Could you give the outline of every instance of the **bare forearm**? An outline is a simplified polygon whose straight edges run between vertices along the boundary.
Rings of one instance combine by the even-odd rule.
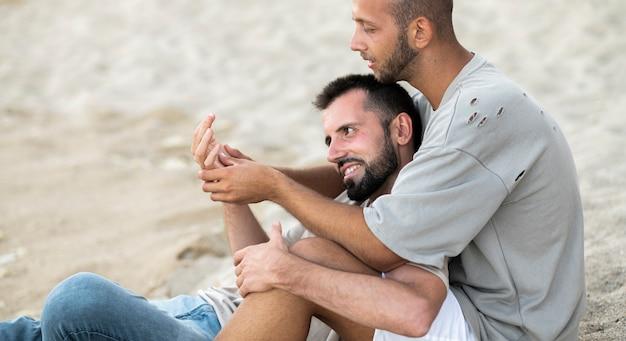
[[[338,243],[369,266],[380,271],[387,271],[405,262],[381,243],[369,229],[364,218],[362,208],[344,204],[338,203],[300,184],[278,170],[248,160],[234,159],[223,156],[220,161],[230,166],[219,169],[199,171],[199,177],[204,180],[203,191],[212,193],[211,200],[232,203],[249,203],[270,200],[285,208],[315,234]]]
[[[339,203],[324,197],[286,177],[282,176],[275,181],[275,197],[271,199],[286,209],[316,235],[336,242],[348,250],[363,262],[371,267],[380,271],[388,271],[405,262],[381,243],[369,229],[365,221],[361,207]]]
[[[333,270],[307,261],[296,256],[291,255],[288,260],[291,264],[287,267],[290,271],[280,274],[277,287],[304,298],[334,312],[344,316],[360,324],[374,328],[382,329],[409,336],[421,336],[426,333],[438,310],[437,304],[428,297],[421,294],[406,284],[369,275]]]
[[[266,242],[268,241],[268,237],[258,222],[248,205],[231,204],[225,203],[224,206],[224,221],[226,232],[232,254],[233,253],[248,246]]]
[[[278,168],[275,168],[295,181],[317,192],[326,197],[333,198],[340,194],[343,190],[343,186],[342,181],[335,167],[330,165],[321,166],[301,169],[276,167]]]

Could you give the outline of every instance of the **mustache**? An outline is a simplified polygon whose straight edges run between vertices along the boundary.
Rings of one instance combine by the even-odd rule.
[[[374,60],[372,59],[364,53],[362,51],[360,54],[362,58],[362,59],[372,61]]]
[[[354,162],[361,163],[365,164],[365,161],[359,158],[351,157],[346,157],[338,160],[337,161],[337,165],[339,171],[345,163]]]

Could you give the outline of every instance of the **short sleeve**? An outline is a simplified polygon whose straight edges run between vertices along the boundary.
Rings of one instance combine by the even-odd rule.
[[[404,167],[399,174],[390,194],[379,197],[368,207],[364,209],[364,217],[369,228],[388,248],[401,257],[411,262],[433,266],[443,270],[447,257],[457,256],[489,221],[507,195],[507,190],[500,178],[488,169],[472,156],[461,150],[442,147],[434,147],[418,151],[411,162]]]
[[[288,246],[292,246],[296,242],[304,237],[304,236],[307,231],[306,229],[302,224],[298,223],[290,228],[283,231],[283,239],[284,239]]]

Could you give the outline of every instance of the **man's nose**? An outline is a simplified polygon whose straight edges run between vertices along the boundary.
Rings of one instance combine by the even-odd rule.
[[[327,157],[327,160],[332,163],[335,163],[340,159],[346,156],[347,154],[344,149],[339,145],[341,144],[334,141],[329,145]]]
[[[365,51],[366,47],[362,39],[357,27],[354,31],[350,42],[350,46],[351,50],[356,51]]]

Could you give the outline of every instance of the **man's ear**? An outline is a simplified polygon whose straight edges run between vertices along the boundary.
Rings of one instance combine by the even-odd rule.
[[[408,33],[409,45],[414,48],[418,49],[422,49],[429,45],[433,38],[434,32],[434,25],[432,21],[425,17],[421,16],[411,22],[408,27]]]
[[[402,111],[394,120],[394,128],[395,138],[398,144],[402,146],[412,142],[413,133],[413,129],[412,120],[410,116]]]

